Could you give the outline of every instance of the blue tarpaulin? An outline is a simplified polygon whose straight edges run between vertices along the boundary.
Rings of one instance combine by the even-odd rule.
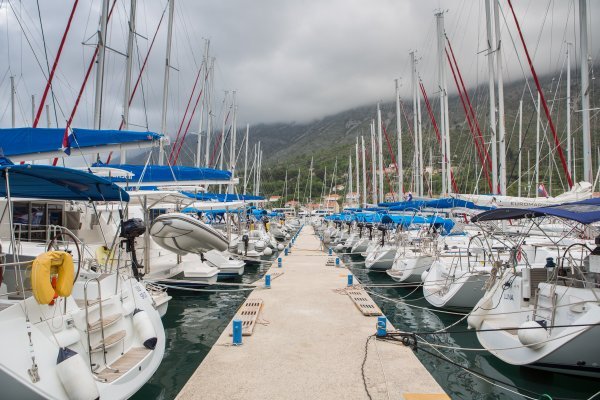
[[[182,166],[169,166],[147,165],[113,164],[107,165],[103,163],[94,163],[92,167],[100,167],[111,166],[109,167],[125,170],[131,172],[133,176],[130,181],[135,182],[169,182],[212,181],[229,181],[231,178],[231,172],[208,168],[201,168]],[[125,182],[126,178],[120,178],[112,177],[110,181],[117,182]]]
[[[25,128],[18,128],[0,129],[0,147],[6,156],[16,156],[57,151],[62,149],[62,145],[65,128],[35,128],[27,127]],[[71,133],[68,138],[69,145],[72,149],[90,147],[114,145],[136,142],[149,142],[158,140],[163,136],[156,133],[150,132],[121,131],[117,130],[94,130],[77,128],[73,128]]]
[[[7,196],[6,180],[8,175],[8,180],[11,197],[62,200],[107,201],[129,201],[129,194],[109,181],[105,179],[86,172],[67,168],[44,165],[35,165],[24,164],[20,165],[0,165],[0,171],[3,177],[0,181],[0,196]]]

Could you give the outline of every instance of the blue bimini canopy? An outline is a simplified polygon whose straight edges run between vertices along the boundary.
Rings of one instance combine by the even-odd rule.
[[[510,219],[533,218],[545,216],[553,216],[578,222],[584,224],[589,224],[600,221],[600,198],[587,199],[588,200],[551,206],[532,208],[506,208],[496,209],[484,212],[472,218],[472,222]]]
[[[115,165],[111,164],[110,167],[131,172],[133,176],[130,180],[120,177],[113,177],[109,179],[121,186],[164,186],[175,185],[180,186],[210,184],[227,184],[232,183],[231,172],[208,168],[201,168],[182,166],[135,165],[125,164]],[[103,167],[107,164],[101,163],[94,163],[92,167]]]
[[[23,165],[0,165],[0,172],[2,176],[0,180],[0,196],[7,196],[7,180],[12,198],[30,198],[60,200],[103,201],[129,201],[129,195],[121,188],[107,180],[89,173],[68,168],[38,165],[21,164]]]
[[[235,201],[260,201],[265,199],[261,196],[248,195],[236,194],[228,194],[206,193],[201,193],[181,192],[189,197],[194,198],[197,200],[204,201],[232,202]]]
[[[415,210],[419,210],[424,206],[426,202],[422,200],[414,200],[412,201],[407,201],[395,203],[395,205],[390,206],[389,209],[391,211],[398,211]]]
[[[57,157],[66,157],[69,148],[72,152],[77,149],[76,155],[113,151],[148,148],[158,143],[162,136],[156,133],[112,130],[96,130],[73,128],[68,136],[68,145],[63,148],[63,139],[65,128],[13,128],[11,129],[0,129],[0,147],[6,156],[10,157],[12,161],[16,162]]]

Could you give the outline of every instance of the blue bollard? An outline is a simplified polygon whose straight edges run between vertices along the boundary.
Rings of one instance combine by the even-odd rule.
[[[336,257],[335,263],[336,267],[339,267],[340,265],[340,261],[339,257]]]
[[[270,274],[266,274],[265,277],[265,288],[270,289],[271,287],[271,278]]]
[[[347,284],[348,286],[352,286],[353,284],[353,275],[349,274],[347,276]]]
[[[292,252],[292,250],[291,243],[288,247],[288,253],[291,254]]]
[[[281,268],[282,266],[282,259],[280,256],[278,259],[278,268]],[[286,254],[287,256],[287,252],[286,250]]]
[[[284,255],[287,256],[288,254],[288,248],[285,248],[284,251]]]
[[[331,256],[332,256],[333,251],[331,247],[330,247],[328,251],[328,255]]]
[[[242,345],[242,321],[238,319],[234,319],[233,322],[233,336],[232,334],[233,340],[233,345],[236,346]]]
[[[385,316],[380,316],[379,318],[378,316],[377,327],[377,331],[376,336],[379,337],[383,337],[387,335],[386,322],[387,320]]]

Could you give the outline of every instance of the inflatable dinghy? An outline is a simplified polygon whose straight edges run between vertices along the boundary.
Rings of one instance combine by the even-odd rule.
[[[189,253],[193,253],[197,254],[213,250],[225,251],[228,247],[228,242],[226,237],[212,227],[189,215],[181,213],[167,213],[159,216],[155,219],[150,229],[150,235],[158,245],[177,254],[183,255]]]

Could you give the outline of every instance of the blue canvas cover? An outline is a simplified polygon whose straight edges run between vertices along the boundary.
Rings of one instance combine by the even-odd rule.
[[[575,221],[585,224],[589,224],[600,221],[600,198],[594,198],[586,200],[551,206],[532,208],[511,208],[492,210],[484,212],[472,218],[472,222],[509,219],[533,218],[544,216],[553,216]]]
[[[201,193],[181,192],[189,197],[194,198],[201,201],[215,201],[222,202],[245,201],[257,201],[264,200],[264,197],[260,196],[249,195],[235,194],[228,194],[206,193]]]
[[[67,168],[44,165],[35,165],[24,164],[20,165],[0,165],[0,172],[3,176],[0,180],[0,196],[7,197],[7,180],[8,180],[11,197],[18,198],[31,198],[61,200],[102,201],[129,201],[129,195],[116,185],[105,179],[83,171]]]
[[[63,149],[62,145],[65,128],[37,128],[26,127],[18,128],[0,129],[0,147],[6,156],[17,156],[26,154],[50,152]],[[150,132],[145,132],[110,130],[93,130],[89,129],[73,128],[71,133],[68,138],[69,143],[69,147],[73,149],[80,148],[122,144],[127,143],[159,140],[163,136],[156,133]]]
[[[138,182],[166,182],[189,181],[208,181],[212,180],[219,181],[227,181],[231,179],[231,172],[208,168],[201,168],[182,166],[137,165],[123,164],[110,164],[110,167],[130,171],[133,175],[131,181]],[[119,178],[113,177],[109,179],[114,182],[126,182],[126,178]],[[108,165],[100,162],[92,165],[94,167],[104,167]]]

